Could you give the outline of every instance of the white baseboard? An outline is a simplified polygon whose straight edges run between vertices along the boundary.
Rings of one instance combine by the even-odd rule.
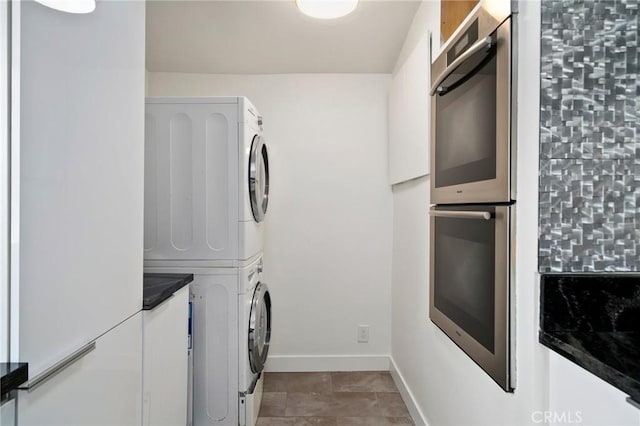
[[[413,395],[406,383],[403,376],[398,369],[392,357],[389,357],[389,370],[392,377],[412,418],[412,419],[416,426],[429,426],[425,416],[424,415],[417,404]]]
[[[308,355],[297,355],[278,356],[269,356],[265,369],[266,372],[308,372],[331,371],[389,371],[389,355],[328,355],[324,356]]]

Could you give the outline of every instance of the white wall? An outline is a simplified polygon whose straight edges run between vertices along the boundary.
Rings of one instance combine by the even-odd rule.
[[[275,370],[387,369],[390,349],[390,298],[392,222],[392,196],[387,181],[387,92],[390,75],[328,75],[324,74],[286,75],[216,75],[161,73],[150,72],[149,93],[155,96],[247,95],[265,117],[265,135],[270,151],[271,187],[269,211],[265,223],[265,278],[272,292],[274,314],[272,344],[268,369]],[[356,328],[359,323],[371,326],[370,344],[357,343]]]
[[[393,292],[392,325],[392,360],[424,421],[433,425],[456,424],[516,425],[532,423],[532,412],[545,411],[547,406],[547,360],[545,349],[537,343],[537,259],[536,254],[537,224],[537,162],[538,146],[538,109],[536,101],[538,97],[539,35],[539,2],[521,3],[520,23],[522,31],[517,51],[528,53],[520,58],[521,79],[518,85],[519,106],[518,133],[519,143],[518,170],[516,279],[517,387],[514,394],[506,393],[428,319],[428,229],[429,177],[394,186],[394,232],[392,288]],[[433,18],[413,21],[424,31],[431,30],[438,35],[438,21]],[[438,7],[437,3],[425,2],[419,11],[428,17],[429,11]],[[434,9],[432,16],[438,15]]]
[[[422,421],[434,425],[500,424],[511,425],[549,423],[554,424],[578,423],[592,425],[640,425],[640,412],[626,402],[623,393],[538,343],[539,279],[537,272],[537,160],[538,156],[540,1],[520,2],[518,50],[519,54],[518,95],[518,148],[516,280],[516,329],[517,383],[514,395],[505,393],[428,319],[428,238],[429,176],[393,186],[394,210],[392,340],[392,365],[402,378],[405,392],[415,407],[414,412],[423,416]],[[409,34],[435,29],[438,21],[419,18],[438,6],[431,2],[424,2]],[[416,36],[406,40],[415,44]]]

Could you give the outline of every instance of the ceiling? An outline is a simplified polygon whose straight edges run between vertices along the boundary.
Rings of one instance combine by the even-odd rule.
[[[222,73],[235,74],[312,73],[391,73],[413,18],[421,0],[361,0],[356,10],[348,16],[333,20],[320,20],[308,17],[298,11],[294,0],[230,1],[176,1],[156,0],[147,2],[146,35],[146,68],[152,72]]]

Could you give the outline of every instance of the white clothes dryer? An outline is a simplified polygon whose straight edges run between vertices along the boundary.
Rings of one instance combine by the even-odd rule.
[[[262,257],[258,257],[238,268],[147,267],[144,272],[156,272],[175,273],[188,272],[194,274],[194,280],[190,285],[190,297],[192,304],[192,348],[190,354],[190,369],[191,373],[189,393],[190,419],[189,426],[254,426],[257,420],[262,397],[262,381],[261,376],[268,353],[271,334],[271,297],[267,286],[262,280]]]
[[[145,149],[145,196],[144,245],[145,266],[176,266],[235,267],[241,262],[252,258],[262,251],[262,222],[268,207],[269,193],[269,157],[262,130],[262,116],[246,97],[150,98],[146,99]]]

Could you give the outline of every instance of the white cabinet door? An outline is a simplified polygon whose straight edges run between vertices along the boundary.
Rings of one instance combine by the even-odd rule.
[[[16,415],[16,399],[10,399],[1,403],[0,408],[0,425],[5,426],[14,426],[16,421],[15,417]]]
[[[425,175],[429,173],[430,145],[430,97],[429,92],[430,80],[429,33],[425,32],[415,48],[398,71],[393,77],[389,92],[389,175],[390,183],[394,184]]]
[[[17,358],[28,363],[31,375],[40,373],[58,359],[97,337],[140,310],[142,305],[143,249],[144,53],[145,2],[131,1],[99,1],[95,12],[85,15],[62,13],[32,1],[21,1],[20,37],[20,210],[19,220],[20,228],[19,266],[19,340]],[[12,311],[12,320],[18,313]]]
[[[19,426],[116,426],[140,426],[142,419],[141,413],[142,371],[142,313],[138,313],[97,339],[95,349],[30,392],[20,391],[18,398],[18,416]]]
[[[173,295],[174,296],[152,310],[143,311],[144,321],[143,368],[143,426],[184,426],[187,421],[188,340],[188,313],[189,293],[187,285]]]

